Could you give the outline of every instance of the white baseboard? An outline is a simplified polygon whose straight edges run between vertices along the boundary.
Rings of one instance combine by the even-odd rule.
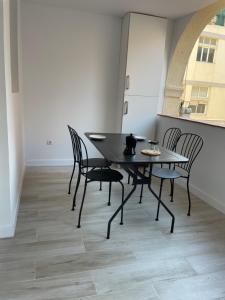
[[[14,236],[15,234],[16,226],[17,222],[17,218],[18,214],[20,201],[22,193],[23,183],[25,172],[25,167],[24,165],[22,172],[21,180],[19,186],[19,190],[15,205],[14,206],[12,209],[12,212],[11,223],[8,225],[0,227],[0,238],[9,238]]]
[[[26,162],[26,166],[69,166],[73,165],[73,159],[45,159],[43,160],[29,160]]]
[[[220,201],[207,193],[205,193],[205,192],[194,185],[192,184],[190,184],[190,191],[191,193],[199,198],[208,204],[221,212],[225,214],[225,203],[222,203],[222,201]],[[186,189],[186,182],[183,181],[185,180],[177,180],[177,182],[178,184]]]

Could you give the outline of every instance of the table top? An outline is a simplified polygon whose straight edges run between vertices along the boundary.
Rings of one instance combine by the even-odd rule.
[[[154,163],[154,164],[169,163],[184,163],[188,162],[188,158],[187,158],[176,153],[159,146],[159,149],[161,153],[159,156],[149,156],[141,154],[141,150],[146,149],[150,149],[150,145],[147,140],[145,141],[137,141],[136,150],[136,154],[132,156],[126,156],[123,154],[126,144],[126,136],[129,134],[105,133],[88,132],[84,134],[98,150],[103,156],[106,159],[111,163],[133,165],[149,164]],[[102,140],[92,140],[89,136],[92,134],[97,134],[106,136],[106,139]]]

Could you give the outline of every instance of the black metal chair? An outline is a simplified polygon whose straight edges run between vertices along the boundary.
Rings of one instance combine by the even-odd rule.
[[[179,139],[182,133],[181,129],[176,127],[171,127],[173,128],[168,128],[164,134],[162,144],[162,146],[169,150],[174,151],[176,147],[178,139]],[[171,187],[170,193],[171,201],[172,203],[173,201],[173,194],[174,184],[174,180],[171,179],[170,181]],[[169,165],[169,168],[171,168],[171,164],[167,164]],[[160,166],[163,167],[163,165]]]
[[[169,150],[174,151],[175,148],[178,140],[182,133],[181,129],[179,128],[174,127],[167,129],[165,133],[164,134],[162,143],[162,147],[164,147]],[[140,198],[139,203],[142,203],[143,191],[143,184],[141,187]],[[170,195],[172,195],[173,187],[173,182],[171,179],[171,190]],[[144,167],[143,171],[144,173],[146,172],[146,168]],[[169,169],[171,166],[171,164],[169,164]],[[163,167],[163,164],[160,166]]]
[[[87,185],[88,183],[93,182],[108,182],[109,184],[109,190],[108,205],[111,205],[111,191],[112,183],[115,182],[119,182],[122,188],[122,201],[123,203],[124,195],[124,186],[122,182],[123,176],[120,172],[109,168],[102,169],[100,168],[93,168],[89,171],[89,162],[87,149],[85,144],[83,140],[78,135],[75,131],[72,131],[74,141],[75,141],[76,154],[76,158],[78,163],[79,169],[79,173],[85,177],[84,189],[79,214],[78,224],[77,227],[80,228],[81,226],[81,219],[84,201],[86,193]],[[121,212],[121,226],[123,223],[123,209]],[[84,160],[84,156],[85,154],[85,158]]]
[[[190,174],[192,166],[194,162],[201,150],[203,146],[203,139],[199,135],[190,133],[184,133],[180,135],[180,136],[177,142],[175,150],[178,153],[188,158],[189,159],[188,163],[182,163],[176,164],[171,168],[158,168],[154,167],[152,171],[152,175],[161,179],[160,185],[159,198],[161,199],[162,190],[163,186],[163,182],[167,179],[172,180],[173,183],[172,188],[171,202],[173,201],[174,189],[174,180],[178,178],[185,178],[187,181],[187,185],[188,203],[189,203],[188,207],[188,211],[187,215],[190,216],[191,206],[191,201],[189,187]],[[160,203],[159,201],[157,210],[156,221],[158,221],[160,207]]]
[[[180,137],[182,133],[181,129],[179,128],[174,127],[166,130],[163,137],[162,146],[169,150],[174,151],[174,150],[176,147],[177,142]]]
[[[76,145],[76,141],[75,136],[77,133],[73,128],[68,125],[67,124],[69,131],[70,135],[72,144],[74,161],[73,166],[73,168],[69,183],[69,187],[68,194],[72,193],[71,192],[71,187],[72,181],[77,163],[79,163],[78,161]],[[89,158],[88,165],[88,167],[93,169],[98,168],[104,169],[102,168],[108,168],[111,164],[106,160],[102,158]],[[76,184],[75,191],[73,199],[72,209],[73,211],[76,205],[76,198],[79,187],[81,176],[79,169],[78,170],[78,175]],[[83,160],[82,164],[85,166],[87,166],[87,160]],[[102,190],[102,183],[100,180],[100,190]]]

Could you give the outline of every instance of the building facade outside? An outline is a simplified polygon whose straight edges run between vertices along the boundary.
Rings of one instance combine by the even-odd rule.
[[[184,91],[181,100],[184,101],[184,107],[190,107],[192,112],[190,118],[195,119],[206,120],[220,122],[225,122],[225,8],[207,25],[197,41],[196,42],[189,59],[184,78]]]

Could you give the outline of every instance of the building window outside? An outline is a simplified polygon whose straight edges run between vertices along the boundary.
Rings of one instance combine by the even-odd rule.
[[[166,105],[165,104],[164,112],[169,115],[180,114],[194,120],[206,120],[212,123],[225,125],[225,62],[224,58],[225,52],[225,8],[219,12],[203,30],[200,35],[194,46],[187,64],[186,70],[183,79],[183,92],[179,100],[180,100],[178,110],[176,101],[172,105],[169,93]]]
[[[202,101],[191,101],[190,103],[189,101],[189,106],[194,114],[205,114],[206,112],[207,105],[206,103],[202,103]]]
[[[224,26],[225,24],[225,9],[221,10],[216,16],[216,18],[215,25],[222,26]]]
[[[192,86],[191,95],[191,100],[187,102],[186,103],[185,107],[190,107],[192,111],[192,114],[206,114],[208,98],[209,98],[209,87],[197,86]]]
[[[201,62],[205,62],[212,63],[214,62],[215,51],[217,43],[217,41],[216,39],[203,36],[202,35],[199,39],[199,43],[197,52],[197,56],[196,60]]]
[[[209,95],[209,89],[208,87],[194,86],[192,88],[191,94],[191,98],[194,99],[208,99]]]

